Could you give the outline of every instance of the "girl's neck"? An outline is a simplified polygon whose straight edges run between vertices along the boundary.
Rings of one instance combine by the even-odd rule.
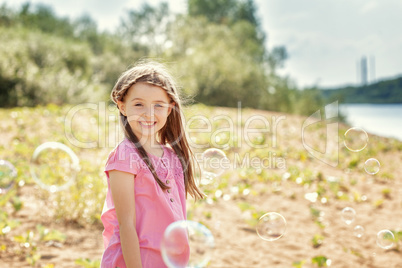
[[[143,143],[140,139],[140,143],[147,153],[153,154],[153,155],[161,157],[163,154],[163,149],[160,144],[156,139],[148,139],[144,142]]]

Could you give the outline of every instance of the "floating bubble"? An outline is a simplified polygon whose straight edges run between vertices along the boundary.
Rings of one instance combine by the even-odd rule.
[[[377,235],[377,239],[376,241],[378,246],[384,249],[389,249],[393,247],[395,239],[394,234],[389,230],[381,230]]]
[[[343,209],[341,215],[343,221],[348,225],[350,225],[355,219],[356,213],[354,209],[350,207],[347,207]]]
[[[277,240],[282,237],[285,233],[286,231],[286,226],[287,224],[285,219],[281,214],[274,212],[269,212],[260,217],[260,218],[257,224],[256,229],[258,236],[262,239],[268,241],[273,241]]]
[[[347,130],[344,135],[345,137],[344,144],[346,148],[353,152],[357,152],[361,151],[367,146],[369,138],[368,137],[367,133],[362,129],[357,127],[354,127]]]
[[[377,159],[373,158],[367,159],[364,165],[364,168],[367,173],[371,175],[373,175],[379,172],[380,168],[380,163]]]
[[[361,238],[364,234],[365,230],[362,226],[358,225],[354,227],[354,235],[359,238]]]
[[[215,148],[210,148],[203,152],[202,157],[203,162],[202,166],[203,174],[206,179],[211,180],[223,174],[223,173],[228,167],[229,163],[229,159],[228,159],[223,151]],[[208,183],[204,183],[202,184],[206,184]]]
[[[17,171],[15,167],[9,162],[5,160],[0,160],[0,194],[3,194],[7,192],[13,187],[15,179],[17,175]]]
[[[185,220],[187,221],[178,221],[174,222],[167,227],[164,233],[161,243],[161,251],[164,262],[169,268],[200,267],[205,267],[211,259],[212,253],[214,246],[214,239],[212,234],[208,228],[201,224],[193,221]]]
[[[76,175],[79,170],[79,159],[71,149],[65,145],[57,142],[46,142],[36,148],[32,156],[30,169],[32,177],[37,184],[42,188],[51,192],[61,191],[69,188],[74,183]]]

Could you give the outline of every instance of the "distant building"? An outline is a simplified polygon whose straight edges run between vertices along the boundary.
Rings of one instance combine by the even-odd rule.
[[[363,85],[367,85],[368,81],[367,72],[367,59],[364,55],[361,60],[361,84]]]
[[[362,86],[366,85],[370,82],[371,83],[375,83],[375,59],[373,55],[372,57],[371,55],[369,63],[366,56],[363,56],[357,63],[356,68],[357,66],[357,83]],[[368,70],[369,72],[368,66],[370,63],[370,81],[369,80],[369,75]]]

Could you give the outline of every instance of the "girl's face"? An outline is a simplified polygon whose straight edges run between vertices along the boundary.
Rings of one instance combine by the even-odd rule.
[[[156,133],[164,126],[171,111],[172,105],[166,91],[160,87],[150,84],[141,82],[133,85],[128,91],[123,101],[118,101],[118,106],[121,113],[126,116],[132,130],[141,142],[141,143],[146,142],[155,141]]]

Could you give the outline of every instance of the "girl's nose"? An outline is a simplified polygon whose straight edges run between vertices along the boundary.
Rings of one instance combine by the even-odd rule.
[[[155,112],[153,107],[151,106],[149,107],[147,107],[145,111],[145,114],[144,115],[148,118],[153,118],[154,116],[154,112]]]

